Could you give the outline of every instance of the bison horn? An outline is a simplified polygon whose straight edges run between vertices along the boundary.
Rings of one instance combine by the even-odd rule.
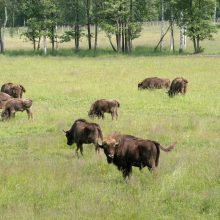
[[[64,133],[67,133],[67,131],[63,130]]]

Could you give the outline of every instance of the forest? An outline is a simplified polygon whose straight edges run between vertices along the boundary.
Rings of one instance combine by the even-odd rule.
[[[173,32],[176,26],[179,32],[179,46],[178,51],[183,52],[185,48],[185,40],[187,36],[193,44],[193,53],[201,53],[205,49],[201,47],[201,41],[213,39],[213,34],[217,32],[217,23],[220,12],[219,7],[219,1],[213,0],[0,0],[0,50],[2,54],[7,48],[4,47],[4,37],[5,29],[9,27],[11,35],[18,27],[24,27],[21,35],[32,42],[33,50],[40,50],[41,44],[45,55],[47,52],[47,45],[51,43],[52,52],[57,51],[59,43],[68,42],[72,42],[72,49],[79,51],[82,38],[87,38],[87,49],[96,51],[99,43],[99,34],[100,30],[104,31],[113,51],[120,53],[132,53],[133,47],[132,41],[140,37],[144,22],[156,21],[160,22],[160,38],[155,46],[154,50],[163,50],[163,40],[166,34],[170,31],[171,35],[170,45],[173,51],[175,50],[174,45],[174,36]],[[61,28],[66,30],[61,33],[57,30]]]

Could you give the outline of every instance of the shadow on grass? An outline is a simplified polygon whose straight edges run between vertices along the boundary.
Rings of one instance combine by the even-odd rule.
[[[4,53],[5,56],[12,56],[10,57],[19,56],[46,56],[75,57],[95,57],[116,56],[128,56],[132,57],[151,56],[170,56],[187,55],[191,55],[191,53],[185,53],[187,52],[180,53],[177,51],[173,53],[174,52],[163,50],[162,52],[160,51],[154,51],[154,48],[146,47],[137,47],[133,49],[132,53],[117,53],[110,49],[97,49],[96,51],[92,50],[85,49],[81,49],[78,51],[76,51],[72,49],[60,49],[57,51],[52,52],[52,50],[48,50],[47,55],[44,55],[44,54],[43,50],[36,51],[30,50],[9,50]]]

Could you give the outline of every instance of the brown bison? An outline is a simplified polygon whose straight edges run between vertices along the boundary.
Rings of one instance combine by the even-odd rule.
[[[101,116],[103,120],[104,118],[104,113],[110,113],[112,118],[112,121],[115,117],[117,120],[118,116],[118,112],[117,111],[120,106],[120,104],[117,100],[113,100],[101,99],[96,101],[92,104],[89,113],[88,111],[88,116],[92,118],[94,118],[96,115],[99,119]]]
[[[0,109],[2,109],[5,105],[6,101],[9,101],[7,100],[14,98],[12,97],[6,93],[2,92],[0,92]]]
[[[20,112],[26,111],[28,116],[28,119],[33,118],[33,115],[31,109],[32,104],[32,100],[28,99],[17,99],[13,98],[9,100],[5,103],[5,105],[1,115],[2,119],[3,120],[12,119],[10,118],[15,117],[15,113],[18,111],[22,111]]]
[[[147,78],[143,80],[143,81],[138,84],[138,89],[154,89],[169,88],[170,84],[170,80],[169,79],[165,79],[156,77],[149,77],[151,78]]]
[[[150,171],[154,171],[157,167],[159,162],[160,150],[167,152],[169,152],[173,149],[175,145],[172,145],[167,148],[163,148],[158,142],[149,140],[142,139],[129,135],[125,135],[115,134],[110,136],[100,144],[100,147],[104,149],[104,152],[107,158],[108,163],[112,163],[116,165],[118,169],[122,172],[124,179],[130,176],[132,172],[132,166],[139,167],[140,171],[143,167],[147,166]]]
[[[168,95],[171,97],[179,93],[183,94],[187,93],[186,92],[188,81],[182,77],[178,77],[174,79],[171,84],[170,88],[168,92]]]
[[[71,144],[76,143],[77,146],[76,153],[78,157],[78,151],[80,148],[80,152],[82,156],[83,154],[83,144],[88,144],[92,143],[94,144],[96,148],[96,152],[98,153],[100,149],[99,148],[98,142],[102,142],[103,138],[102,132],[100,127],[98,124],[94,123],[90,123],[83,119],[80,119],[76,120],[69,131],[64,131],[66,135],[68,145],[73,145]]]
[[[22,98],[23,92],[25,92],[26,91],[24,87],[22,85],[18,85],[13,83],[7,83],[3,85],[2,84],[1,91],[2,92],[6,93],[15,98]]]

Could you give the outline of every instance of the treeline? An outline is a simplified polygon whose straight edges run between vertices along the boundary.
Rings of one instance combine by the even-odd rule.
[[[161,38],[154,50],[163,49],[163,38],[169,30],[173,39],[171,40],[173,52],[175,50],[174,45],[173,28],[176,24],[180,30],[180,52],[184,50],[184,39],[187,35],[193,42],[195,53],[200,53],[202,50],[200,42],[205,39],[212,39],[212,34],[216,32],[215,22],[218,16],[218,12],[219,2],[215,0],[0,0],[0,51],[4,53],[4,29],[7,27],[15,27],[26,26],[26,31],[22,34],[33,43],[33,50],[40,50],[41,41],[43,41],[44,52],[47,53],[47,40],[49,37],[52,48],[52,52],[58,48],[58,42],[64,42],[73,41],[73,47],[77,52],[80,48],[80,39],[85,36],[88,41],[88,50],[92,49],[96,50],[98,45],[98,31],[100,27],[106,34],[113,50],[117,52],[132,52],[132,41],[140,36],[142,25],[144,21],[148,21],[157,20],[161,21]],[[71,28],[62,35],[58,37],[57,26],[69,25]],[[164,30],[164,21],[169,21],[169,26],[167,30]],[[91,30],[92,24],[95,28]],[[86,27],[86,31],[82,30]]]

